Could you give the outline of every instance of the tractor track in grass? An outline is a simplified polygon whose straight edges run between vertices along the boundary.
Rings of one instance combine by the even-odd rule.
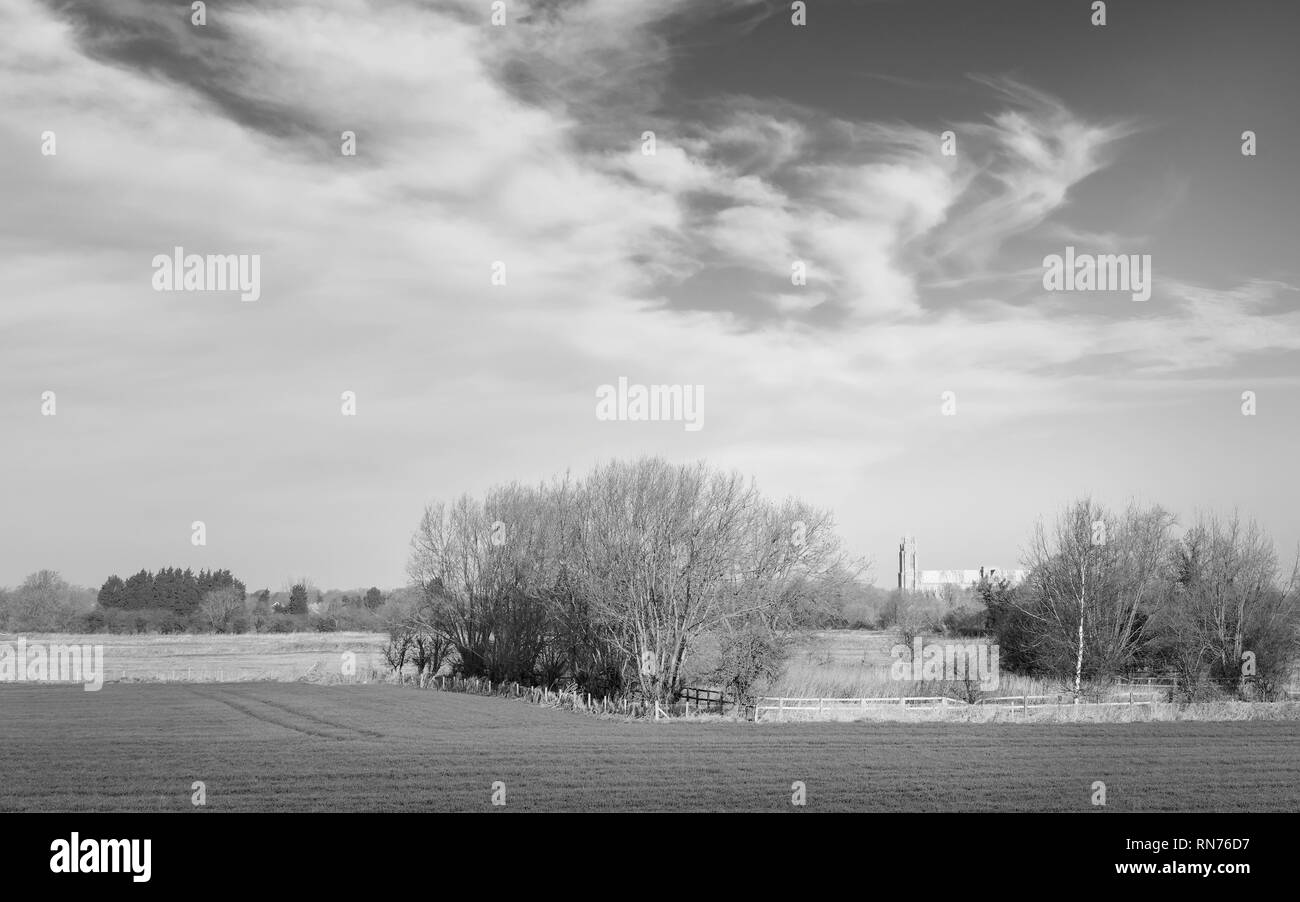
[[[806,783],[808,811],[876,812],[925,811],[1096,811],[1090,800],[1095,780],[1107,784],[1107,811],[1300,811],[1300,720],[1119,723],[924,723],[891,722],[759,724],[711,721],[659,723],[596,718],[470,695],[380,685],[322,686],[303,683],[171,684],[126,683],[87,693],[77,686],[0,685],[0,811],[189,811],[192,781],[204,780],[211,811],[490,811],[493,782],[507,784],[510,811],[791,811],[791,784]]]
[[[244,704],[238,703],[231,698],[231,693],[207,689],[198,689],[190,685],[184,685],[190,694],[206,700],[217,702],[257,721],[309,737],[329,739],[336,741],[381,739],[383,734],[376,731],[366,730],[330,721],[287,706],[248,696],[237,696]],[[260,712],[247,703],[255,702],[263,706],[306,722],[311,726],[303,726]]]
[[[363,728],[317,716],[286,705],[282,705],[265,698],[254,698],[262,705],[283,711],[297,717],[326,726],[359,734],[362,738],[377,739],[382,739],[387,735],[382,732]]]

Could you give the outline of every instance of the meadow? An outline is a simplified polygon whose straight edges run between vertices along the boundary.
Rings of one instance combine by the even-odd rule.
[[[103,645],[105,682],[151,682],[336,681],[341,678],[344,653],[354,654],[357,681],[392,678],[380,651],[387,638],[383,633],[337,632],[256,634],[26,634],[28,642]],[[792,650],[781,674],[760,690],[763,695],[795,697],[883,697],[944,695],[949,689],[942,684],[891,680],[889,650],[899,639],[884,631],[833,630],[808,633]],[[1063,688],[1006,674],[996,694],[1051,695]],[[691,685],[710,685],[707,678],[695,673],[687,678]],[[13,641],[16,637],[0,634],[0,641]],[[403,672],[409,678],[413,669],[408,665]],[[891,718],[890,711],[873,714]],[[708,649],[696,661],[707,658]]]
[[[854,630],[828,630],[809,633],[792,647],[782,672],[763,689],[763,695],[802,698],[878,698],[908,696],[935,696],[947,694],[949,687],[934,681],[895,680],[891,676],[891,648],[901,641],[895,633],[884,631]],[[1055,695],[1065,689],[1061,684],[1002,673],[995,695]],[[987,643],[986,639],[937,639],[926,637],[926,642]]]
[[[380,650],[387,637],[381,633],[336,632],[241,634],[24,634],[29,643],[86,644],[104,646],[104,681],[162,681],[233,682],[249,680],[296,680],[311,675],[340,674],[344,653],[355,654],[357,674],[384,667]],[[0,634],[0,642],[13,641],[16,637]]]
[[[953,684],[936,681],[895,680],[891,675],[891,648],[901,641],[895,633],[875,630],[825,630],[806,634],[792,647],[780,674],[763,687],[760,695],[798,698],[881,698],[953,695],[957,687]],[[1025,695],[1047,697],[1068,701],[1071,688],[1065,680],[1039,679],[1003,672],[990,695],[1004,697]],[[1197,705],[1192,713],[1203,717],[1233,719],[1250,706],[1239,710],[1229,705]],[[1109,687],[1096,687],[1084,694],[1091,700],[1122,700],[1127,698],[1127,688],[1113,685]],[[955,644],[988,643],[984,638],[939,638],[927,636],[924,641]],[[1298,664],[1288,688],[1292,699],[1300,698],[1300,666]],[[1155,691],[1153,697],[1166,699],[1166,693]],[[1273,716],[1267,712],[1256,711],[1261,716]]]
[[[0,684],[0,811],[491,811],[492,783],[505,782],[507,811],[790,811],[793,781],[807,785],[807,811],[1091,811],[1092,782],[1106,782],[1108,811],[1294,811],[1300,808],[1300,721],[1079,724],[812,723],[760,724],[718,721],[629,721],[559,711],[518,701],[382,684],[325,686],[305,683],[109,683],[96,693],[75,686]],[[194,780],[206,784],[206,806],[191,805]]]

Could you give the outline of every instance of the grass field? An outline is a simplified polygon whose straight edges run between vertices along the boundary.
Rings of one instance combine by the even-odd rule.
[[[24,634],[28,642],[100,645],[104,647],[104,681],[184,681],[207,682],[251,680],[295,680],[311,672],[340,674],[343,652],[355,653],[358,674],[383,665],[380,649],[386,639],[384,634],[357,632],[205,635]],[[0,636],[0,641],[13,641],[15,637]]]
[[[813,698],[848,698],[946,695],[951,686],[935,681],[894,680],[891,675],[891,649],[901,641],[896,633],[864,630],[829,630],[810,633],[791,649],[781,673],[764,688],[762,695]],[[1054,695],[1063,689],[1062,685],[1003,673],[994,695]],[[980,639],[957,640],[926,637],[926,641],[966,643],[987,641]]]
[[[872,811],[1088,810],[1093,780],[1107,783],[1107,810],[1294,811],[1300,808],[1300,721],[1275,721],[1049,725],[903,723],[787,724],[623,722],[546,709],[516,701],[381,685],[324,686],[267,682],[234,684],[107,684],[99,693],[68,686],[0,685],[0,810],[191,810],[192,781],[206,783],[207,811],[491,811],[491,783],[505,781],[507,811],[790,811],[791,783],[807,783],[807,810]]]
[[[935,681],[894,680],[889,672],[894,661],[889,650],[900,641],[896,633],[870,630],[827,630],[808,633],[792,648],[780,675],[761,690],[763,695],[811,698],[848,698],[946,695],[951,686]],[[1034,695],[1058,696],[1068,693],[1068,680],[1037,679],[1004,672],[993,695],[1004,696]],[[987,639],[949,639],[926,636],[927,642],[964,644],[974,642],[986,643]],[[1300,692],[1300,668],[1299,664],[1291,678],[1291,692]],[[1116,698],[1123,698],[1125,693],[1117,690]]]

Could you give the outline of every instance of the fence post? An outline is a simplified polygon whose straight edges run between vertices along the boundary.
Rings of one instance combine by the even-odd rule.
[[[1028,696],[1026,692],[1023,697],[1023,713],[1026,718],[1028,714]]]

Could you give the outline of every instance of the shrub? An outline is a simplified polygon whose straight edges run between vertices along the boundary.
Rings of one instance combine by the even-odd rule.
[[[109,626],[109,619],[103,611],[93,610],[83,615],[75,628],[79,632],[91,634],[108,632]]]
[[[340,609],[334,616],[337,629],[349,631],[375,632],[383,631],[384,625],[381,618],[359,604]]]
[[[293,618],[288,616],[275,616],[270,622],[268,631],[272,633],[290,633],[295,631],[295,623]]]
[[[171,611],[163,612],[157,623],[158,632],[165,634],[175,634],[184,633],[190,630],[191,624],[187,619]]]
[[[955,608],[943,615],[941,623],[945,635],[961,637],[972,637],[984,635],[987,616],[987,612],[984,608],[971,605],[963,605]]]
[[[721,636],[719,644],[720,660],[712,676],[718,683],[731,692],[736,703],[744,703],[749,697],[751,688],[762,682],[770,680],[779,674],[786,656],[786,647],[777,636],[757,626],[748,626],[736,632]]]

